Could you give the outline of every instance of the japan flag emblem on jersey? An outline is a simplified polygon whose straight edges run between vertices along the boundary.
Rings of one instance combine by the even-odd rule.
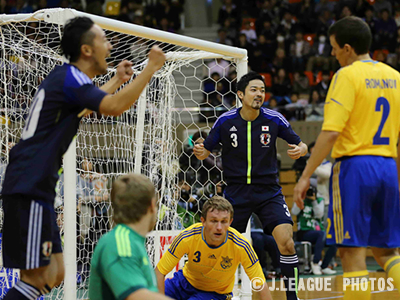
[[[271,135],[268,133],[262,133],[260,136],[260,140],[262,144],[266,146],[267,145],[271,142],[270,141]]]
[[[269,126],[262,126],[262,131],[269,131]]]

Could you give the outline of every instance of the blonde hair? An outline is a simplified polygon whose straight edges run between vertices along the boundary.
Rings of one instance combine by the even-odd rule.
[[[208,211],[214,211],[212,210],[222,211],[226,211],[230,213],[230,219],[233,219],[234,210],[230,202],[224,198],[220,196],[213,196],[213,197],[206,201],[203,207],[201,216],[206,220],[206,218]]]
[[[146,176],[137,174],[129,174],[118,177],[112,185],[111,198],[112,206],[114,211],[113,218],[116,223],[133,223],[137,222],[145,215],[146,215],[149,208],[151,206],[152,200],[155,196],[155,191],[154,184]]]

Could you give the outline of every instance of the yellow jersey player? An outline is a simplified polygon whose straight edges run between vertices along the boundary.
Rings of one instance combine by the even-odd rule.
[[[257,286],[261,300],[272,299],[268,288],[258,259],[251,245],[240,233],[230,226],[233,219],[233,208],[229,201],[219,196],[214,196],[204,204],[201,219],[202,223],[195,224],[183,231],[175,238],[167,252],[163,255],[156,268],[156,273],[159,291],[174,299],[223,300],[231,298],[237,268],[240,262],[250,279],[256,281],[264,283],[264,287]],[[183,269],[175,273],[173,278],[165,280],[165,275],[171,271],[185,254],[189,255],[188,260]]]
[[[400,256],[396,249],[400,244],[400,218],[398,168],[395,160],[400,150],[400,146],[397,147],[400,128],[400,74],[389,66],[372,60],[368,53],[372,38],[370,29],[364,21],[355,17],[346,17],[332,25],[329,30],[330,41],[333,48],[332,52],[342,67],[334,76],[326,98],[323,127],[307,165],[295,189],[294,199],[299,207],[303,207],[303,199],[308,188],[310,176],[332,149],[332,156],[336,161],[332,169],[327,232],[327,244],[336,244],[340,247],[340,254],[344,272],[344,283],[353,282],[351,278],[368,277],[366,262],[366,247],[371,246],[375,258],[393,280],[396,287],[400,291]],[[370,299],[370,287],[365,291],[353,286],[345,289],[344,299]]]

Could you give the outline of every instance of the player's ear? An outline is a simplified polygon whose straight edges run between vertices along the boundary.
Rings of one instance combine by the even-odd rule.
[[[152,202],[151,200],[151,204],[149,208],[149,209],[151,213],[155,212],[157,209],[157,202],[156,197],[153,197]]]
[[[233,221],[233,218],[232,217],[229,223],[229,225],[230,227]]]
[[[237,91],[237,94],[240,100],[242,101],[244,96],[244,93],[241,91]]]
[[[205,221],[205,220],[202,216],[200,219],[203,225],[204,225]]]
[[[83,44],[81,47],[81,53],[85,55],[86,56],[91,56],[93,52],[93,50],[91,46],[86,44]]]

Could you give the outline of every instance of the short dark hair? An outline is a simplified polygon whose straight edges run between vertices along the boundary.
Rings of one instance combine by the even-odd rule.
[[[86,44],[92,45],[95,34],[90,30],[94,24],[94,23],[90,18],[86,17],[77,17],[68,21],[64,27],[63,36],[61,42],[61,48],[62,52],[65,56],[71,62],[75,62],[79,59],[81,52],[81,45]]]
[[[346,17],[333,24],[329,29],[328,34],[330,36],[334,36],[337,43],[342,49],[346,43],[347,44],[350,45],[354,50],[357,55],[360,55],[368,53],[371,45],[372,40],[372,36],[371,31],[368,25],[361,18],[350,16],[351,17]]]
[[[245,90],[248,85],[250,81],[257,79],[262,81],[264,83],[264,87],[265,87],[265,83],[263,77],[259,74],[255,72],[252,71],[243,76],[241,78],[237,83],[237,91],[241,91],[245,94]]]

